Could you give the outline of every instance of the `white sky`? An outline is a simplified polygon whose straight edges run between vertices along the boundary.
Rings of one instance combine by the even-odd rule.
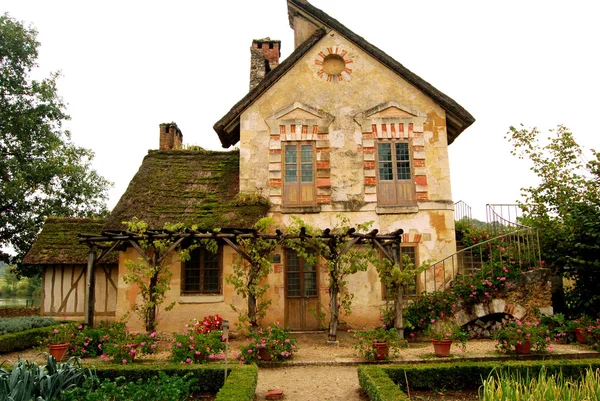
[[[94,168],[115,184],[110,193],[109,209],[114,206],[137,170],[148,149],[158,149],[158,124],[175,121],[183,132],[185,143],[220,150],[218,138],[212,127],[248,90],[251,39],[269,36],[282,41],[282,60],[293,51],[293,33],[289,27],[286,0],[159,1],[1,0],[0,12],[33,24],[39,32],[40,52],[38,77],[60,69],[59,93],[66,100],[72,120],[67,124],[77,145],[95,150]],[[508,0],[500,2],[456,0],[393,1],[389,0],[310,0],[311,4],[333,17],[462,105],[478,120],[449,147],[454,201],[463,200],[473,207],[474,217],[485,220],[485,203],[513,203],[519,196],[519,188],[535,182],[528,170],[529,166],[510,155],[510,145],[503,138],[510,125],[523,124],[548,129],[562,123],[572,129],[580,143],[589,148],[599,148],[597,117],[600,91],[600,25],[598,21],[600,2],[578,0],[566,1]]]

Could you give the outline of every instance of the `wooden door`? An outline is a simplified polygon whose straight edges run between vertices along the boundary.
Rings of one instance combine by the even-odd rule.
[[[320,311],[320,306],[318,292],[318,270],[315,263],[309,263],[298,255],[295,250],[287,249],[285,262],[286,266],[285,272],[286,278],[285,325],[293,330],[318,330],[320,325],[317,317]]]

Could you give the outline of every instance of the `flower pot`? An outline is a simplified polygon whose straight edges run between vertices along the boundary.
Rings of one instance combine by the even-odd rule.
[[[432,339],[431,341],[434,347],[434,352],[437,357],[447,357],[449,356],[452,343],[452,340],[438,340]]]
[[[272,359],[272,357],[268,349],[264,348],[259,348],[258,352],[258,356],[260,360],[265,361],[271,361]]]
[[[373,342],[373,347],[375,350],[375,359],[380,360],[384,360],[388,358],[389,354],[389,350],[388,343],[386,342],[379,342],[375,339]]]
[[[54,357],[57,361],[63,361],[65,358],[68,349],[70,344],[68,343],[63,343],[61,344],[49,344],[49,351],[50,355]]]
[[[194,353],[194,358],[195,362],[200,363],[201,363],[206,360],[207,356],[206,353],[202,352],[199,353],[195,354]]]
[[[576,338],[579,343],[583,344],[587,344],[588,342],[587,338],[583,335],[583,329],[579,328],[576,328],[575,331]]]
[[[531,342],[528,340],[520,344],[515,344],[515,352],[518,354],[530,354],[531,352]]]

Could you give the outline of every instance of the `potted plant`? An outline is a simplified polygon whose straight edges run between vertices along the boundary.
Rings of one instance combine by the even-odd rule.
[[[76,330],[74,324],[66,323],[56,327],[52,328],[47,337],[41,341],[42,345],[47,347],[49,354],[54,357],[58,361],[63,361],[67,355],[67,351],[73,338],[74,338]]]
[[[241,348],[240,352],[237,356],[242,363],[250,363],[258,361],[285,360],[291,358],[296,350],[295,340],[290,335],[289,329],[281,326],[277,323],[273,323],[265,328],[259,328],[249,333],[250,342]]]
[[[398,354],[400,347],[406,343],[401,339],[397,330],[393,328],[388,329],[384,326],[373,329],[364,329],[353,334],[355,340],[353,347],[360,356],[368,360],[385,360],[390,358],[390,352],[392,356]]]
[[[549,329],[546,325],[542,324],[538,321],[531,322],[527,321],[524,322],[517,319],[513,319],[505,324],[502,328],[498,330],[493,334],[493,338],[496,343],[496,347],[500,352],[505,353],[509,352],[513,350],[518,354],[526,354],[530,353],[532,349],[541,352],[548,349],[551,339],[551,334]]]
[[[169,346],[171,353],[170,359],[176,362],[191,364],[198,363],[203,363],[208,360],[217,359],[221,359],[221,353],[225,348],[225,344],[222,340],[222,332],[217,330],[197,333],[195,330],[190,330],[186,327],[183,333],[174,335]]]
[[[586,315],[582,315],[581,317],[570,322],[569,321],[569,326],[573,331],[578,342],[582,344],[588,344],[591,334],[594,329],[599,323]]]
[[[434,350],[435,355],[439,357],[445,357],[449,356],[452,343],[456,340],[458,342],[460,347],[464,350],[466,346],[466,342],[468,339],[468,334],[462,330],[457,323],[450,319],[432,319],[430,325],[425,331],[426,336],[430,337]]]

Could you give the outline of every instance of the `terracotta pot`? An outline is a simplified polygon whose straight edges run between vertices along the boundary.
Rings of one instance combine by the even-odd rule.
[[[49,344],[49,351],[50,355],[54,357],[59,362],[64,360],[67,353],[68,348],[70,344],[68,343],[63,343],[61,344]]]
[[[201,363],[206,360],[207,356],[205,353],[201,352],[197,354],[194,354],[194,358],[195,362],[200,363]]]
[[[452,343],[452,340],[438,340],[432,339],[431,341],[434,347],[434,352],[437,357],[447,357],[449,356]]]
[[[518,354],[530,354],[531,352],[531,342],[528,340],[520,344],[515,344],[515,352]]]
[[[587,338],[585,337],[583,333],[583,329],[579,328],[576,328],[575,331],[576,338],[579,343],[583,344],[587,344],[588,342]]]
[[[387,342],[379,342],[375,339],[373,342],[373,348],[376,350],[375,359],[380,360],[384,360],[388,358],[389,354],[389,348]]]
[[[258,353],[260,360],[265,361],[271,361],[272,359],[272,357],[268,349],[264,348],[259,348]]]

